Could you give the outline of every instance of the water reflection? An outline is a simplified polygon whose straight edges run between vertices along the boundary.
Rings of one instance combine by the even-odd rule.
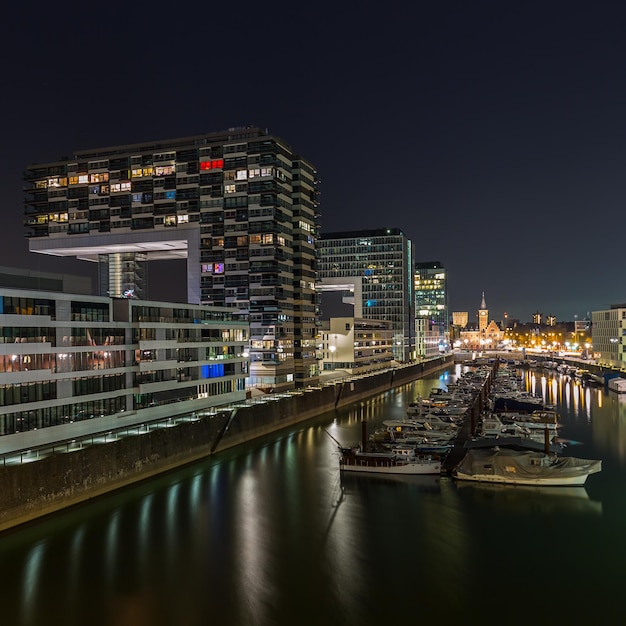
[[[596,457],[611,463],[612,459],[618,459],[621,465],[625,465],[626,455],[626,398],[597,385],[584,384],[576,378],[551,371],[547,372],[530,370],[521,371],[523,386],[530,391],[541,387],[541,395],[545,403],[555,405],[560,417],[562,428],[560,432],[561,439],[569,444],[570,448],[566,453],[579,455],[578,445],[596,449]],[[590,436],[586,434],[591,427]]]
[[[328,415],[300,430],[282,434],[273,441],[249,446],[67,512],[0,539],[0,561],[10,575],[0,588],[4,622],[13,626],[51,624],[102,626],[196,624],[260,625],[383,624],[392,620],[468,620],[489,624],[495,615],[510,614],[510,588],[526,585],[537,570],[537,555],[558,553],[561,571],[594,571],[595,585],[618,592],[610,572],[626,560],[626,539],[623,535],[626,506],[622,494],[626,473],[626,400],[599,388],[585,387],[555,375],[520,370],[520,380],[557,405],[568,454],[603,459],[603,472],[590,478],[586,486],[569,489],[472,485],[432,476],[381,477],[339,476],[337,447],[325,430],[346,444],[360,440],[362,418],[371,432],[385,420],[403,417],[408,403],[446,381],[437,375]],[[577,623],[598,611],[598,601],[589,590],[587,599],[582,593],[575,608],[559,607],[559,617]],[[555,616],[548,606],[554,596],[572,593],[568,576],[552,576],[549,598],[536,600],[535,615]],[[505,576],[494,575],[503,564],[503,547],[512,547]],[[487,580],[492,594],[489,602],[477,603],[484,593]],[[510,624],[523,623],[528,615],[511,615]],[[446,372],[449,377],[460,375],[460,366]]]
[[[491,507],[500,514],[522,513],[527,514],[535,512],[548,513],[565,513],[569,515],[581,514],[602,514],[602,503],[591,499],[584,487],[539,487],[516,485],[512,487],[508,485],[485,484],[458,482],[456,486],[461,497],[471,499],[482,506]]]

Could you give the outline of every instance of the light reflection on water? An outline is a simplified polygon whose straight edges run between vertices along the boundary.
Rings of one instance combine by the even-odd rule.
[[[505,610],[508,624],[528,623],[525,607],[511,612],[510,590],[543,585],[551,591],[543,596],[533,593],[533,623],[553,623],[555,598],[572,597],[572,581],[567,572],[594,572],[576,592],[576,602],[558,605],[560,620],[610,619],[619,608],[619,569],[626,558],[626,506],[622,493],[626,475],[626,403],[616,395],[542,372],[519,372],[528,389],[539,389],[546,399],[557,404],[562,420],[561,436],[569,442],[566,453],[603,460],[603,473],[590,477],[586,488],[543,490],[458,484],[445,477],[340,477],[337,447],[326,431],[346,445],[361,439],[361,420],[366,418],[370,432],[385,419],[403,417],[407,403],[443,384],[439,375],[383,394],[374,399],[324,417],[300,431],[283,434],[276,440],[243,448],[80,507],[0,538],[0,559],[6,576],[0,591],[4,623],[14,626],[47,624],[135,625],[201,624],[256,625],[379,624],[420,619],[496,624]],[[448,375],[459,375],[460,367],[448,370]]]

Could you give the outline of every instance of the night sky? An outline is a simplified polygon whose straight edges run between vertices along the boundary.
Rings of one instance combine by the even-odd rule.
[[[440,260],[449,272],[450,310],[476,312],[484,292],[491,319],[507,316],[528,322],[535,311],[569,321],[626,300],[624,236],[626,189],[626,6],[618,2],[430,3],[386,2],[332,3],[238,2],[174,3],[46,3],[25,1],[4,6],[2,31],[3,93],[1,186],[5,219],[0,237],[0,264],[50,271],[93,273],[92,264],[29,253],[23,227],[22,171],[30,164],[57,160],[77,150],[192,135],[246,125],[266,127],[315,164],[320,176],[322,231],[398,227],[416,243],[416,261]],[[162,285],[177,273],[160,264],[151,276],[163,271]],[[167,293],[151,291],[150,297],[166,299]]]

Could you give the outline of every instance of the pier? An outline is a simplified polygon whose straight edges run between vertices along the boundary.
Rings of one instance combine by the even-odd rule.
[[[466,443],[475,435],[480,416],[485,408],[488,395],[490,391],[500,362],[496,361],[488,366],[490,368],[481,385],[476,391],[464,421],[458,431],[453,447],[446,456],[442,464],[442,475],[450,476],[455,468],[465,455],[467,451]]]

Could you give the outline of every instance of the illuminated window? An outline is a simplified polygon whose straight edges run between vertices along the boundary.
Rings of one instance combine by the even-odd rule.
[[[260,177],[261,175],[261,170],[258,168],[253,168],[255,169],[250,169],[249,172],[248,176],[249,178],[253,178]]]
[[[223,169],[224,163],[223,159],[215,159],[217,160],[205,161],[200,161],[200,170]]]
[[[165,198],[168,199],[175,199],[176,197],[176,191],[174,190],[169,190],[165,192]]]
[[[35,184],[35,188],[38,189],[46,189],[48,185],[48,182],[46,181],[37,181]]]
[[[171,215],[169,216],[165,216],[164,221],[164,225],[167,226],[176,226],[177,220],[177,219],[176,215]]]
[[[154,175],[157,176],[164,176],[173,174],[175,171],[175,166],[171,165],[167,165],[169,166],[156,166],[154,169]]]
[[[109,178],[109,174],[106,172],[104,173],[94,173],[89,175],[89,182],[93,183],[97,183],[108,182]]]
[[[222,263],[214,263],[213,266],[213,273],[216,274],[223,274],[224,272],[224,264]]]
[[[186,214],[181,214],[183,215],[178,215],[177,219],[178,223],[179,224],[188,223],[189,221],[189,216]]]
[[[250,237],[250,243],[253,244],[260,244],[261,242],[261,235],[257,234],[251,234]]]
[[[88,174],[79,174],[78,179],[78,183],[81,184],[85,184],[89,182],[89,178]]]
[[[224,186],[224,194],[228,194],[235,193],[236,191],[236,185],[232,184],[229,184]]]
[[[131,189],[131,182],[129,181],[127,182],[122,182],[121,185],[121,191],[130,191]]]
[[[271,167],[264,167],[266,168],[261,168],[261,177],[263,177],[272,176],[273,170]]]
[[[74,185],[78,184],[78,176],[74,175],[69,177],[69,183],[70,185]]]
[[[273,242],[273,233],[266,233],[262,235],[262,243],[265,244],[272,244]]]
[[[236,180],[246,180],[247,178],[247,170],[237,170],[236,173]]]

